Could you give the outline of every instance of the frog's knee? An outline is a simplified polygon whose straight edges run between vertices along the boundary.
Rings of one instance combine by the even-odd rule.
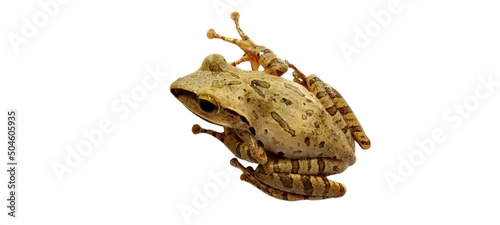
[[[265,69],[264,71],[269,74],[273,75],[280,76],[287,72],[288,68],[288,66],[287,65],[283,63],[284,64],[273,65]]]
[[[268,160],[267,155],[265,152],[266,151],[261,150],[263,151],[257,151],[257,153],[253,155],[253,157],[257,162],[259,164],[263,164],[267,163]]]

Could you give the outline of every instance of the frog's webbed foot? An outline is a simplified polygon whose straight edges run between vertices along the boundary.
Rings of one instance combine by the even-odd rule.
[[[313,200],[344,196],[346,189],[343,184],[329,180],[325,177],[328,175],[339,173],[346,169],[348,165],[342,161],[328,158],[298,159],[283,159],[271,160],[262,165],[259,165],[255,171],[250,167],[245,168],[235,158],[229,163],[242,171],[241,179],[250,183],[265,193],[278,199],[291,201],[308,199]]]
[[[261,164],[267,162],[267,155],[262,147],[258,146],[258,142],[252,140],[244,142],[239,136],[229,128],[224,128],[224,133],[202,128],[199,124],[194,124],[191,131],[195,134],[204,133],[208,134],[214,137],[224,143],[229,150],[236,156],[247,161]],[[251,136],[242,134],[246,138],[251,138]]]

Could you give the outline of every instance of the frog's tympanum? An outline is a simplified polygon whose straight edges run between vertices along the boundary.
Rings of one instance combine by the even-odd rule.
[[[255,170],[251,167],[243,167],[235,157],[229,163],[243,171],[241,179],[250,183],[264,192],[276,198],[286,200],[321,199],[344,196],[346,189],[343,184],[327,179],[327,176],[343,172],[349,166],[356,162],[354,140],[364,149],[370,148],[370,142],[347,103],[337,91],[314,75],[307,77],[291,64],[285,61],[287,67],[293,68],[293,81],[258,70],[246,71],[229,64],[221,55],[214,54],[206,57],[198,70],[173,82],[170,87],[171,93],[192,112],[207,121],[221,126],[225,129],[222,133],[201,128],[197,123],[192,128],[193,133],[207,133],[224,143],[231,152],[240,159],[259,164]]]

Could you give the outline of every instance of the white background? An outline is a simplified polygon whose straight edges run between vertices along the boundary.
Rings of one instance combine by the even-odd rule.
[[[6,110],[13,108],[18,109],[19,187],[17,219],[6,216],[7,200],[0,201],[0,224],[213,224],[226,223],[249,224],[316,223],[355,224],[418,224],[457,223],[491,224],[499,222],[497,205],[500,200],[498,179],[500,91],[500,41],[498,4],[494,1],[392,1],[398,8],[382,26],[372,14],[387,12],[390,1],[262,1],[227,0],[189,1],[60,1],[49,16],[39,4],[49,0],[34,1],[1,1],[0,9],[0,95],[3,126],[0,140],[6,142]],[[238,36],[228,13],[238,9],[242,27],[256,43],[269,47],[283,58],[292,61],[305,73],[315,73],[342,93],[352,107],[372,141],[371,150],[357,150],[358,162],[343,173],[329,178],[347,185],[347,193],[343,198],[318,201],[288,202],[274,199],[239,179],[239,173],[228,165],[233,155],[218,141],[207,135],[194,136],[190,131],[193,123],[211,127],[183,107],[168,91],[171,82],[196,70],[205,56],[214,53],[222,54],[231,62],[242,55],[241,49],[219,40],[208,40],[204,34],[211,27],[221,34],[232,37]],[[71,152],[87,140],[85,132],[95,131],[103,120],[111,123],[112,129],[95,142],[79,160],[70,165],[66,161]],[[426,156],[417,142],[430,141],[434,132],[441,132],[441,137],[432,141],[435,145]],[[7,199],[7,172],[0,172],[0,199]],[[24,37],[22,31],[35,16],[38,20],[35,33]],[[367,25],[371,36],[363,43],[354,44],[358,29],[365,33]],[[52,165],[66,165],[72,172],[64,172],[60,181]],[[359,47],[357,52],[346,58],[340,45]],[[158,71],[159,80],[149,80],[148,91],[143,86],[143,80],[152,77],[148,71]],[[25,42],[13,44],[11,38],[23,37]],[[489,91],[484,84],[489,80],[494,84]],[[0,161],[7,162],[5,148]],[[123,101],[132,98],[130,107]]]

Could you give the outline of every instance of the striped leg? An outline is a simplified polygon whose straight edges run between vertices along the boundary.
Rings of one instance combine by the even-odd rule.
[[[325,107],[328,112],[333,118],[336,124],[344,133],[352,147],[354,144],[353,139],[359,144],[362,149],[370,149],[371,143],[354,113],[340,93],[332,87],[322,81],[315,75],[311,75],[307,77],[294,66],[294,65],[287,62],[289,67],[293,69],[294,81],[303,85],[316,96]]]
[[[341,161],[329,158],[313,158],[311,159],[281,159],[271,160],[262,165],[259,165],[255,171],[250,167],[245,168],[235,159],[231,159],[231,164],[243,171],[241,179],[250,183],[262,191],[271,196],[279,199],[291,201],[308,199],[313,200],[344,196],[346,189],[343,184],[326,179],[326,176],[333,174],[340,173],[348,167],[348,164]]]
[[[257,140],[249,133],[248,134],[242,133],[239,134],[228,128],[224,128],[224,133],[220,133],[215,131],[202,128],[196,123],[192,128],[192,132],[195,134],[204,133],[208,134],[214,137],[224,143],[229,150],[237,157],[247,161],[261,164],[267,162],[267,156],[264,150],[258,144]]]
[[[335,107],[331,109],[330,114],[335,114],[340,113],[343,117],[349,129],[353,136],[355,141],[359,144],[362,149],[370,149],[371,143],[354,113],[348,104],[339,92],[332,87],[327,84],[322,82],[319,78],[315,77],[310,77],[310,85],[313,85],[313,81],[314,82],[320,81],[323,86],[324,84],[324,89],[328,95],[330,99],[332,99]]]

